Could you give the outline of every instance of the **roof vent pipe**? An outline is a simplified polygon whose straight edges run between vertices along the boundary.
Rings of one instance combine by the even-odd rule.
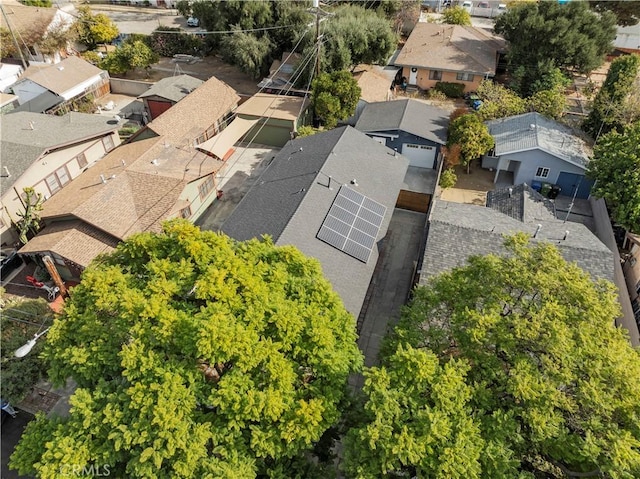
[[[570,232],[567,230],[564,235],[563,240],[566,240],[568,237]]]
[[[104,175],[102,174],[101,173],[100,178],[101,182],[106,185],[107,181]]]
[[[508,192],[510,199],[512,196],[513,192],[513,188],[509,187],[511,188],[508,188]]]
[[[4,172],[5,174],[3,176],[8,178],[12,176],[11,175],[7,167],[8,166],[3,166]]]
[[[533,238],[537,238],[538,233],[539,233],[542,227],[542,225],[541,224],[537,224],[537,226],[535,232],[533,236]]]

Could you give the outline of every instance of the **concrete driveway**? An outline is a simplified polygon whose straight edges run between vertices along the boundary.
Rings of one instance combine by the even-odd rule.
[[[227,161],[227,168],[216,177],[218,191],[223,193],[221,198],[213,202],[211,206],[203,213],[195,223],[203,230],[218,231],[250,188],[254,185],[266,167],[281,149],[262,145],[253,145],[249,147],[238,147],[235,152]]]

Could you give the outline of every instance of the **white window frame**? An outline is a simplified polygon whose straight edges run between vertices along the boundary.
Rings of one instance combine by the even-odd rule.
[[[108,152],[114,149],[115,148],[115,144],[113,139],[110,135],[103,137],[102,142],[103,146],[106,152]]]
[[[190,205],[189,205],[184,208],[181,209],[179,213],[180,217],[184,219],[188,219],[190,218],[192,214]]]
[[[538,167],[536,171],[535,177],[538,178],[548,178],[550,172],[550,168],[546,167]]]
[[[470,73],[460,72],[456,74],[456,79],[460,81],[471,82],[473,82],[474,78],[474,75]]]
[[[440,81],[442,80],[443,72],[442,70],[430,70],[429,73],[429,79],[432,80]]]
[[[198,187],[200,200],[204,200],[215,188],[215,180],[213,175],[209,175]]]

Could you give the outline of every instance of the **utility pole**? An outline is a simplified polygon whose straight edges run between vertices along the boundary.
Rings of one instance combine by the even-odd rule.
[[[26,70],[28,67],[19,44],[18,43],[5,11],[1,2],[0,4],[0,8],[7,24],[8,29],[10,33],[14,43],[20,56],[23,67]]]
[[[315,66],[314,77],[318,76],[320,72],[320,53],[321,49],[320,36],[320,15],[319,0],[313,0],[313,8],[315,9],[316,17],[316,59]]]

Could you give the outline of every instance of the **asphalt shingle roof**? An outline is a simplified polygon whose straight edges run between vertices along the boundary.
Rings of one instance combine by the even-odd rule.
[[[493,209],[509,216],[517,220],[527,223],[542,220],[551,220],[556,219],[555,203],[543,196],[527,184],[520,184],[512,187],[496,189],[487,193],[487,207]]]
[[[378,249],[376,244],[367,263],[363,263],[316,238],[323,221],[342,183],[386,206],[387,210],[377,240],[384,238],[409,162],[401,156],[394,156],[394,152],[349,126],[336,129],[292,141],[286,144],[223,225],[222,231],[237,240],[246,240],[266,234],[271,235],[277,245],[294,245],[304,253],[319,260],[324,273],[351,313],[357,315],[361,308],[378,256]],[[331,190],[329,186],[329,176],[331,176]]]
[[[7,168],[11,176],[0,178],[0,190],[5,191],[10,188],[19,177],[39,158],[47,151],[105,135],[118,129],[118,124],[108,117],[74,112],[61,116],[27,112],[17,112],[0,116],[1,136],[0,154],[2,161],[2,166]]]
[[[79,84],[99,75],[106,72],[79,57],[71,56],[54,65],[48,67],[31,73],[27,70],[18,82],[27,79],[58,95],[62,95],[66,92]]]
[[[429,278],[440,273],[465,264],[468,258],[473,255],[506,254],[503,244],[503,236],[523,232],[531,235],[533,242],[542,241],[550,242],[558,247],[562,255],[567,261],[576,263],[595,278],[601,278],[613,281],[614,265],[613,253],[592,233],[582,224],[562,221],[539,209],[540,216],[528,218],[524,214],[526,221],[519,220],[498,210],[482,206],[434,200],[429,226],[429,230],[420,280],[420,284],[426,284]],[[539,224],[541,227],[535,239],[533,237]],[[499,209],[506,208],[502,204]],[[529,200],[525,195],[525,202]]]
[[[187,75],[178,75],[176,76],[164,78],[158,81],[145,92],[138,97],[141,98],[155,96],[169,100],[174,102],[178,102],[184,98],[203,83],[203,81],[194,77]]]
[[[556,121],[547,118],[536,112],[532,112],[486,122],[490,132],[495,141],[495,154],[498,156],[535,149],[539,149],[581,168],[585,168],[593,151],[586,141],[580,137],[578,132]]]
[[[394,130],[401,130],[440,144],[445,144],[447,140],[447,133],[450,113],[444,110],[413,99],[398,100],[372,103],[366,105],[355,126],[359,131],[370,132]]]
[[[496,64],[496,53],[503,48],[504,41],[495,37],[491,37],[477,28],[455,25],[447,25],[431,23],[419,22],[413,30],[395,62],[396,65],[422,67],[437,70],[460,71],[482,74],[495,72]]]

